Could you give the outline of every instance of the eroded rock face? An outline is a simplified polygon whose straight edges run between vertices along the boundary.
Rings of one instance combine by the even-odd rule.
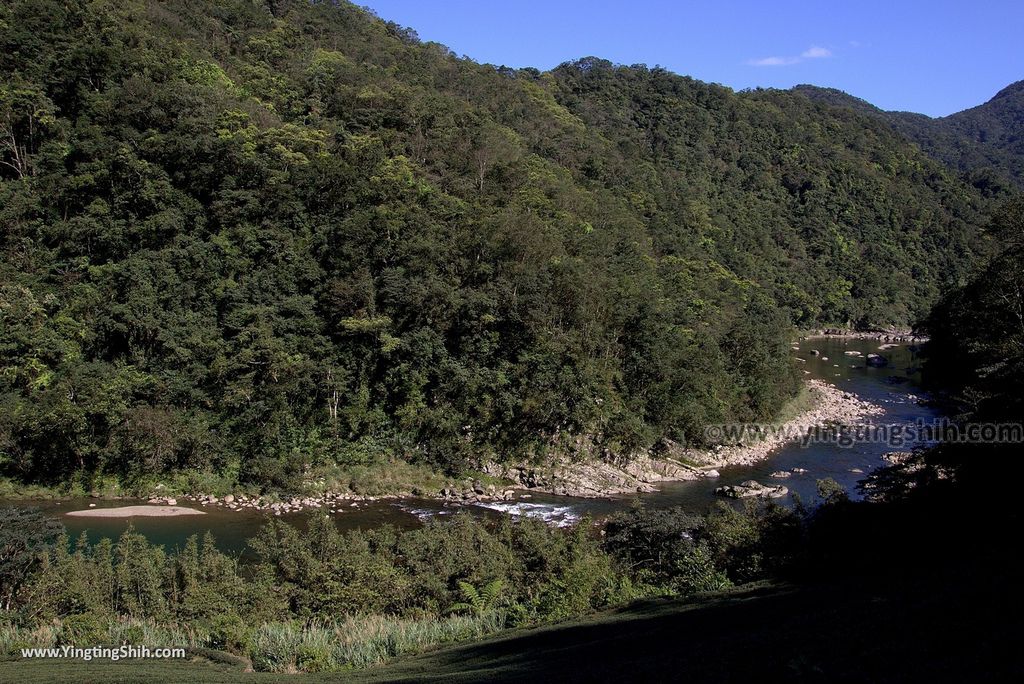
[[[485,467],[487,474],[514,482],[527,489],[534,489],[559,495],[583,497],[599,497],[614,494],[655,491],[657,483],[667,481],[696,480],[709,475],[698,469],[667,457],[659,457],[643,454],[621,462],[608,458],[579,462],[563,459],[537,466],[520,464],[501,465],[491,464]]]

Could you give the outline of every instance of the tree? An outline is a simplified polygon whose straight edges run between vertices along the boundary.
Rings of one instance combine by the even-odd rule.
[[[0,602],[4,610],[10,610],[15,606],[20,591],[50,549],[63,532],[63,527],[58,521],[46,516],[37,509],[11,507],[0,509]]]

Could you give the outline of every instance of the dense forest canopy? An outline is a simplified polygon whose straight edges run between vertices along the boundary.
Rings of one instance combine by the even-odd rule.
[[[896,131],[919,145],[926,154],[963,173],[968,181],[987,196],[1002,197],[1024,187],[1024,101],[1024,81],[1018,81],[1003,89],[986,103],[945,117],[935,118],[908,112],[888,112],[839,90],[803,85],[795,87],[793,91],[820,102],[839,107],[850,108],[885,121]]]
[[[940,510],[979,510],[999,524],[1015,525],[1020,509],[1012,498],[994,498],[992,473],[999,472],[1003,481],[1014,482],[1022,477],[1021,446],[1024,417],[1024,270],[1024,197],[1017,196],[995,209],[989,229],[1000,245],[995,254],[962,286],[947,291],[919,327],[931,337],[923,349],[926,360],[923,375],[934,402],[942,406],[951,423],[932,448],[918,448],[909,458],[873,473],[866,489],[891,500],[915,500]]]
[[[544,72],[477,65],[346,2],[15,0],[0,4],[0,465],[9,477],[54,481],[105,472],[143,478],[176,469],[218,470],[245,482],[281,488],[317,465],[369,463],[392,454],[455,473],[482,458],[520,458],[590,444],[624,455],[666,436],[693,443],[709,422],[766,419],[799,387],[787,350],[793,327],[907,325],[923,315],[946,286],[962,282],[988,246],[980,218],[990,200],[957,173],[930,159],[877,118],[777,91],[733,92],[664,71],[588,58]]]

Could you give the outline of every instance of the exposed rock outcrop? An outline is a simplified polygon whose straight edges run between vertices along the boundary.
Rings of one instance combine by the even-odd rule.
[[[584,497],[599,497],[618,494],[655,491],[658,483],[669,481],[694,480],[710,476],[699,469],[674,460],[670,457],[659,457],[645,454],[621,463],[606,459],[578,462],[561,460],[542,466],[519,464],[504,465],[491,463],[484,468],[488,474],[515,482],[528,489],[534,489],[558,495]]]

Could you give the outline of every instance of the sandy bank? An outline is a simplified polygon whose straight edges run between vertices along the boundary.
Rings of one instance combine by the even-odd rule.
[[[102,518],[115,517],[166,517],[196,515],[205,515],[204,511],[185,507],[171,506],[136,505],[111,508],[99,508],[74,511],[66,513],[67,516],[82,517],[98,517]]]

